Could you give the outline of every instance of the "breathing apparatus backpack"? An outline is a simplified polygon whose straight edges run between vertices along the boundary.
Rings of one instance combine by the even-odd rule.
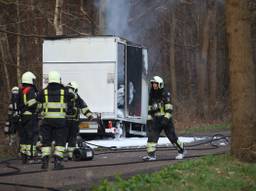
[[[94,152],[92,148],[88,146],[85,142],[80,142],[78,146],[79,146],[78,148],[74,149],[73,154],[73,160],[76,161],[92,160],[94,156]]]
[[[9,131],[13,133],[15,133],[20,124],[20,112],[19,108],[20,102],[20,89],[18,87],[14,86],[11,91],[11,102],[9,107],[11,107],[8,109],[11,109],[9,117],[10,129]]]

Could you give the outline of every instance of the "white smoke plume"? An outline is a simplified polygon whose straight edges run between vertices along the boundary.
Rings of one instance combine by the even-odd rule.
[[[106,28],[105,29],[105,33],[108,35],[113,35],[125,37],[129,34],[129,30],[128,21],[130,10],[130,1],[128,0],[104,0],[106,1],[105,8],[107,12],[105,19]]]

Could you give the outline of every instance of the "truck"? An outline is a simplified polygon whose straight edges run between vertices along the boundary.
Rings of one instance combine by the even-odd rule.
[[[124,136],[133,135],[137,135],[146,136],[146,125],[148,102],[148,85],[147,81],[148,65],[148,56],[147,49],[139,44],[133,43],[123,38],[115,36],[90,36],[86,37],[79,37],[71,38],[63,37],[45,38],[43,42],[43,86],[47,86],[47,74],[53,70],[58,71],[61,75],[63,85],[75,80],[79,85],[78,93],[88,106],[91,111],[98,114],[101,119],[101,124],[94,121],[89,121],[82,115],[79,127],[79,134],[88,134],[92,133],[101,135],[110,134],[116,134]]]

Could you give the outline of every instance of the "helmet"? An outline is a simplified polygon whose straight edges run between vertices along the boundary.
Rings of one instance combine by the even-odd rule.
[[[164,87],[164,83],[162,78],[158,76],[154,76],[152,80],[149,81],[152,83],[157,83],[159,87],[159,89],[162,89]]]
[[[19,90],[20,89],[16,86],[14,86],[11,90],[12,93],[14,94],[18,94]]]
[[[60,85],[61,81],[61,77],[59,72],[55,71],[50,71],[48,75],[48,83],[59,83]]]
[[[29,71],[25,72],[22,76],[22,83],[31,84],[33,85],[36,78],[36,77],[32,72]]]
[[[77,82],[76,81],[72,81],[68,83],[67,86],[72,88],[76,91],[78,91],[79,86]]]

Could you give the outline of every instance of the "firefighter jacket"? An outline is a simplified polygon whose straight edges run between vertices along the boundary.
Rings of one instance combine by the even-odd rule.
[[[74,100],[74,94],[70,93],[67,88],[66,89],[63,85],[56,83],[50,83],[46,88],[40,91],[36,99],[40,104],[40,105],[42,112],[43,119],[65,119],[66,117],[66,113],[70,112],[71,105],[72,101],[73,98]]]
[[[69,115],[67,117],[68,120],[74,120],[78,121],[80,118],[80,113],[81,113],[88,118],[92,118],[93,116],[92,112],[89,109],[87,105],[83,99],[76,93],[75,99],[73,100],[72,105],[72,113]],[[70,89],[69,87],[69,91],[72,91],[71,87]]]
[[[13,97],[12,96],[12,101],[13,107],[15,104],[16,102],[17,106],[20,115],[23,116],[29,116],[33,115],[36,111],[37,105],[36,97],[37,93],[37,91],[34,85],[26,84],[21,84],[19,87],[19,95],[17,98]],[[13,108],[15,112],[15,110],[16,110],[14,106]]]
[[[163,89],[155,90],[151,89],[149,97],[148,116],[148,120],[152,120],[153,118],[154,117],[163,116],[168,119],[170,119],[172,116],[173,107],[171,103],[171,96],[170,92],[163,91],[165,90]]]
[[[21,91],[18,87],[14,86],[12,89],[11,94],[11,98],[10,103],[8,107],[8,121],[6,122],[5,131],[7,133],[12,134],[16,133],[16,130],[19,124],[20,118],[20,114],[18,106],[20,101],[19,102],[20,98],[19,97],[21,93],[19,92]]]
[[[20,116],[17,110],[16,111],[13,107],[14,104],[10,103],[8,109],[8,119],[5,124],[5,133],[11,134],[15,134],[20,124]]]

